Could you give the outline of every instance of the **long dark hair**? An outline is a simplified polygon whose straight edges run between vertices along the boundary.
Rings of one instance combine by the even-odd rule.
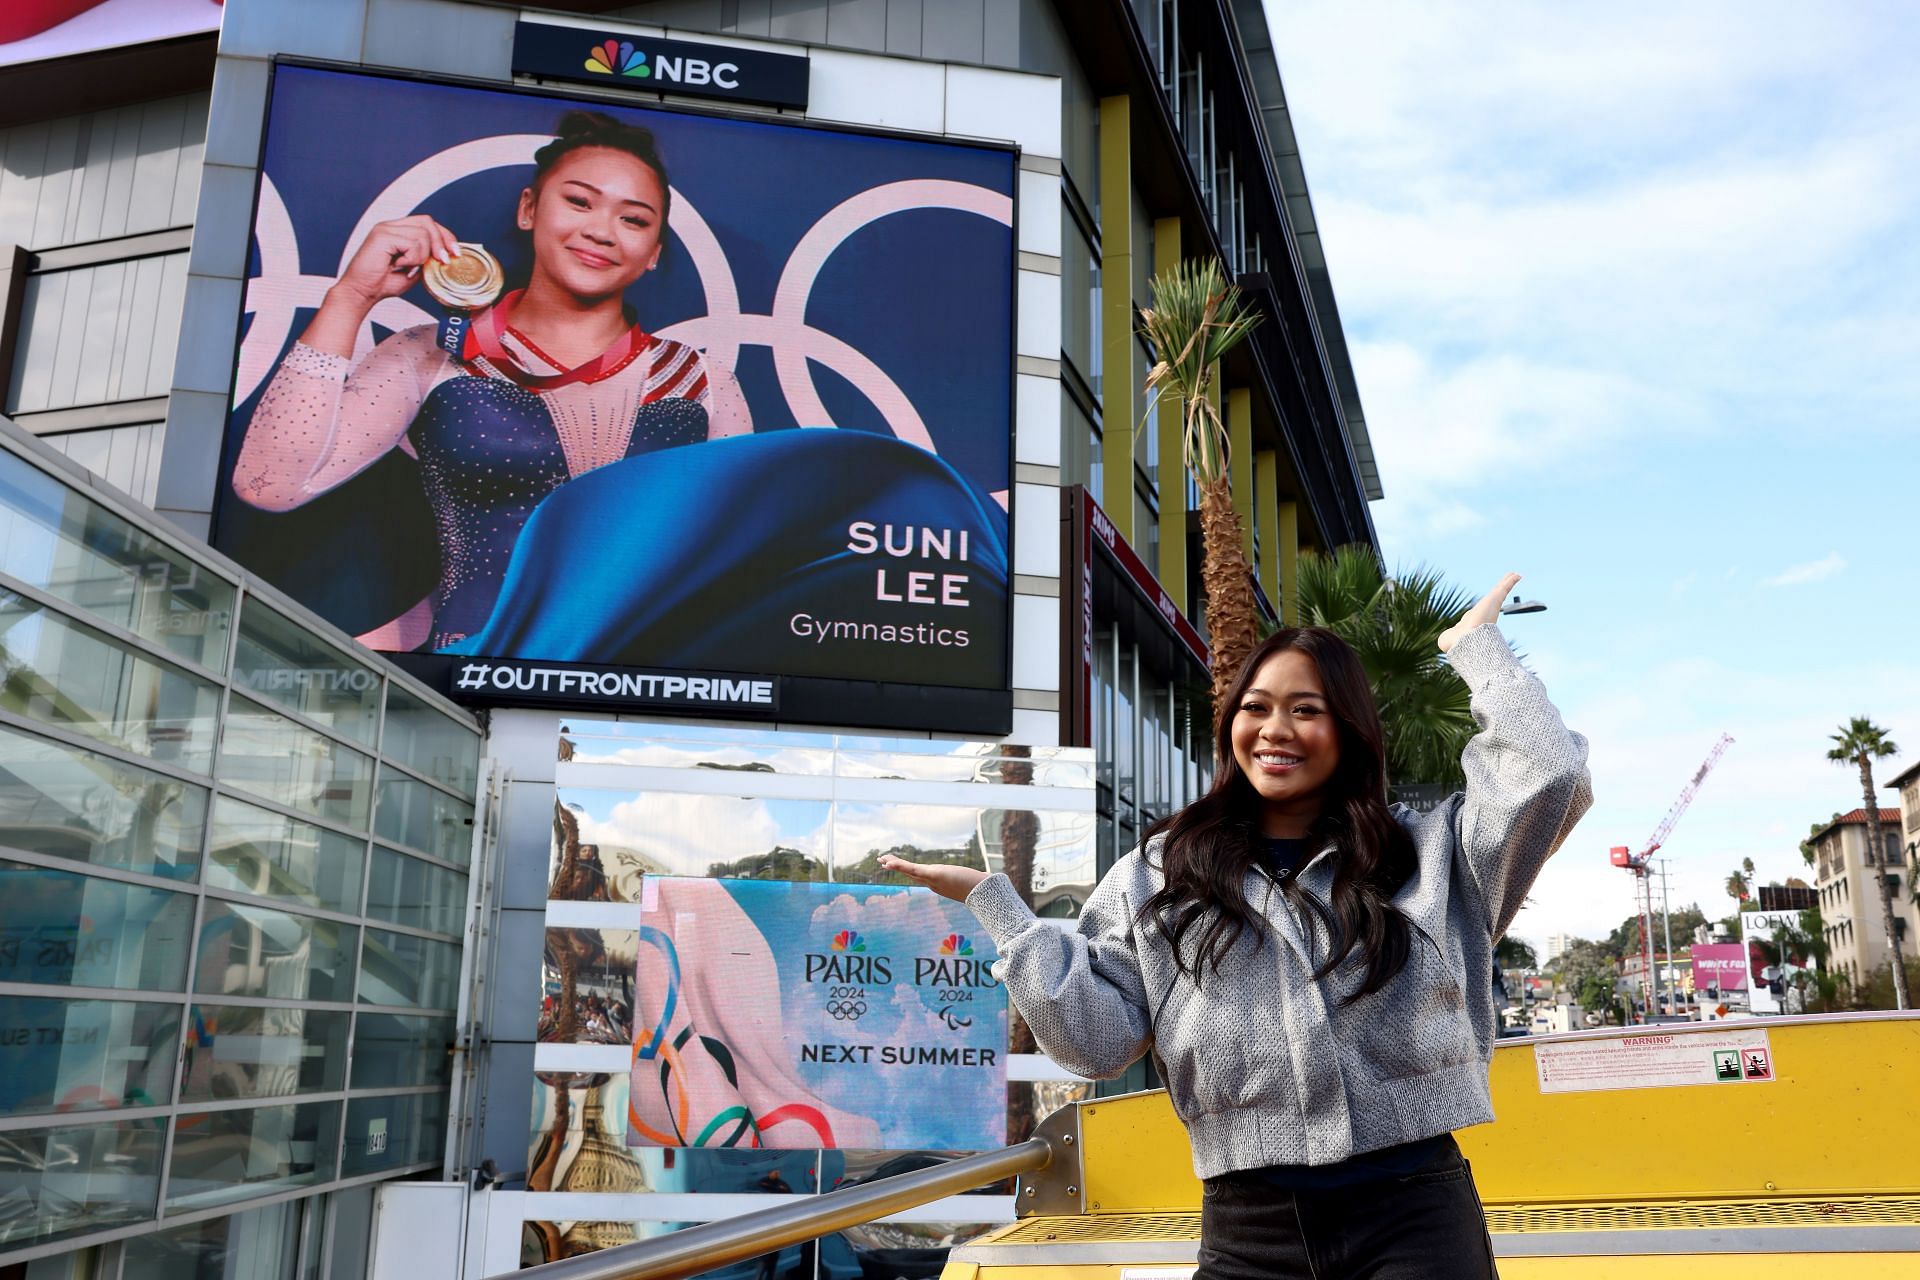
[[[1247,930],[1264,946],[1267,926],[1247,900],[1242,885],[1256,855],[1261,800],[1235,759],[1231,729],[1238,709],[1261,666],[1275,654],[1297,650],[1316,665],[1339,736],[1339,762],[1324,789],[1324,803],[1308,834],[1313,849],[1332,841],[1335,874],[1328,903],[1299,887],[1295,876],[1280,887],[1328,935],[1328,954],[1314,978],[1326,978],[1358,948],[1366,968],[1365,980],[1349,1001],[1379,990],[1406,965],[1411,945],[1411,926],[1390,898],[1416,871],[1417,856],[1412,840],[1386,806],[1383,734],[1376,704],[1360,660],[1348,644],[1326,628],[1309,627],[1278,630],[1247,659],[1232,687],[1216,732],[1216,777],[1207,795],[1149,828],[1148,837],[1165,836],[1159,851],[1164,885],[1141,906],[1140,919],[1154,921],[1169,944],[1180,970],[1200,982],[1202,968],[1217,968]],[[1198,929],[1192,958],[1181,949],[1184,937]]]
[[[662,207],[659,212],[661,226],[665,226],[670,207],[671,193],[668,176],[654,134],[644,127],[625,123],[604,112],[576,109],[565,113],[559,122],[555,138],[534,152],[535,171],[530,187],[537,192],[556,163],[570,152],[589,147],[605,147],[632,155],[655,173],[662,186]]]

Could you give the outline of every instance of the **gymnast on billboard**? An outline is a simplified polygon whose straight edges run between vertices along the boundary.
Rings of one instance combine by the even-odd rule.
[[[243,501],[270,512],[292,510],[346,482],[398,447],[416,459],[439,535],[440,576],[429,598],[361,640],[384,650],[445,649],[482,630],[492,613],[520,532],[542,500],[575,478],[624,459],[752,430],[745,403],[730,373],[688,345],[643,333],[624,303],[625,292],[660,261],[671,203],[667,177],[652,132],[601,113],[575,110],[562,117],[557,137],[536,152],[533,178],[518,198],[517,225],[531,239],[532,265],[525,288],[501,294],[501,269],[491,254],[422,214],[374,225],[263,393],[246,429],[231,480]],[[445,321],[398,330],[354,363],[355,339],[377,302],[404,293],[423,278],[431,294],[453,312]]]

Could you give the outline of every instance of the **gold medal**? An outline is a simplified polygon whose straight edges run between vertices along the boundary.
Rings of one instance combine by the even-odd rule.
[[[501,295],[504,281],[503,271],[497,259],[478,243],[459,242],[460,255],[443,264],[436,258],[428,261],[422,272],[423,283],[434,300],[451,309],[472,312],[487,308]]]

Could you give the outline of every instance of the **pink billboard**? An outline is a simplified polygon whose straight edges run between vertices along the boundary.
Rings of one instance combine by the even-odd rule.
[[[1691,950],[1694,989],[1702,992],[1710,987],[1722,992],[1746,990],[1748,983],[1747,948],[1741,944],[1695,944]]]
[[[0,67],[108,49],[218,31],[222,10],[220,0],[9,0],[0,6]]]

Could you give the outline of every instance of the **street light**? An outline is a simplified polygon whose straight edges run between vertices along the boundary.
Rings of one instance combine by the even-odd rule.
[[[1544,603],[1534,600],[1523,600],[1519,595],[1515,595],[1509,603],[1501,607],[1500,611],[1501,615],[1512,615],[1536,613],[1546,611],[1547,607]]]

